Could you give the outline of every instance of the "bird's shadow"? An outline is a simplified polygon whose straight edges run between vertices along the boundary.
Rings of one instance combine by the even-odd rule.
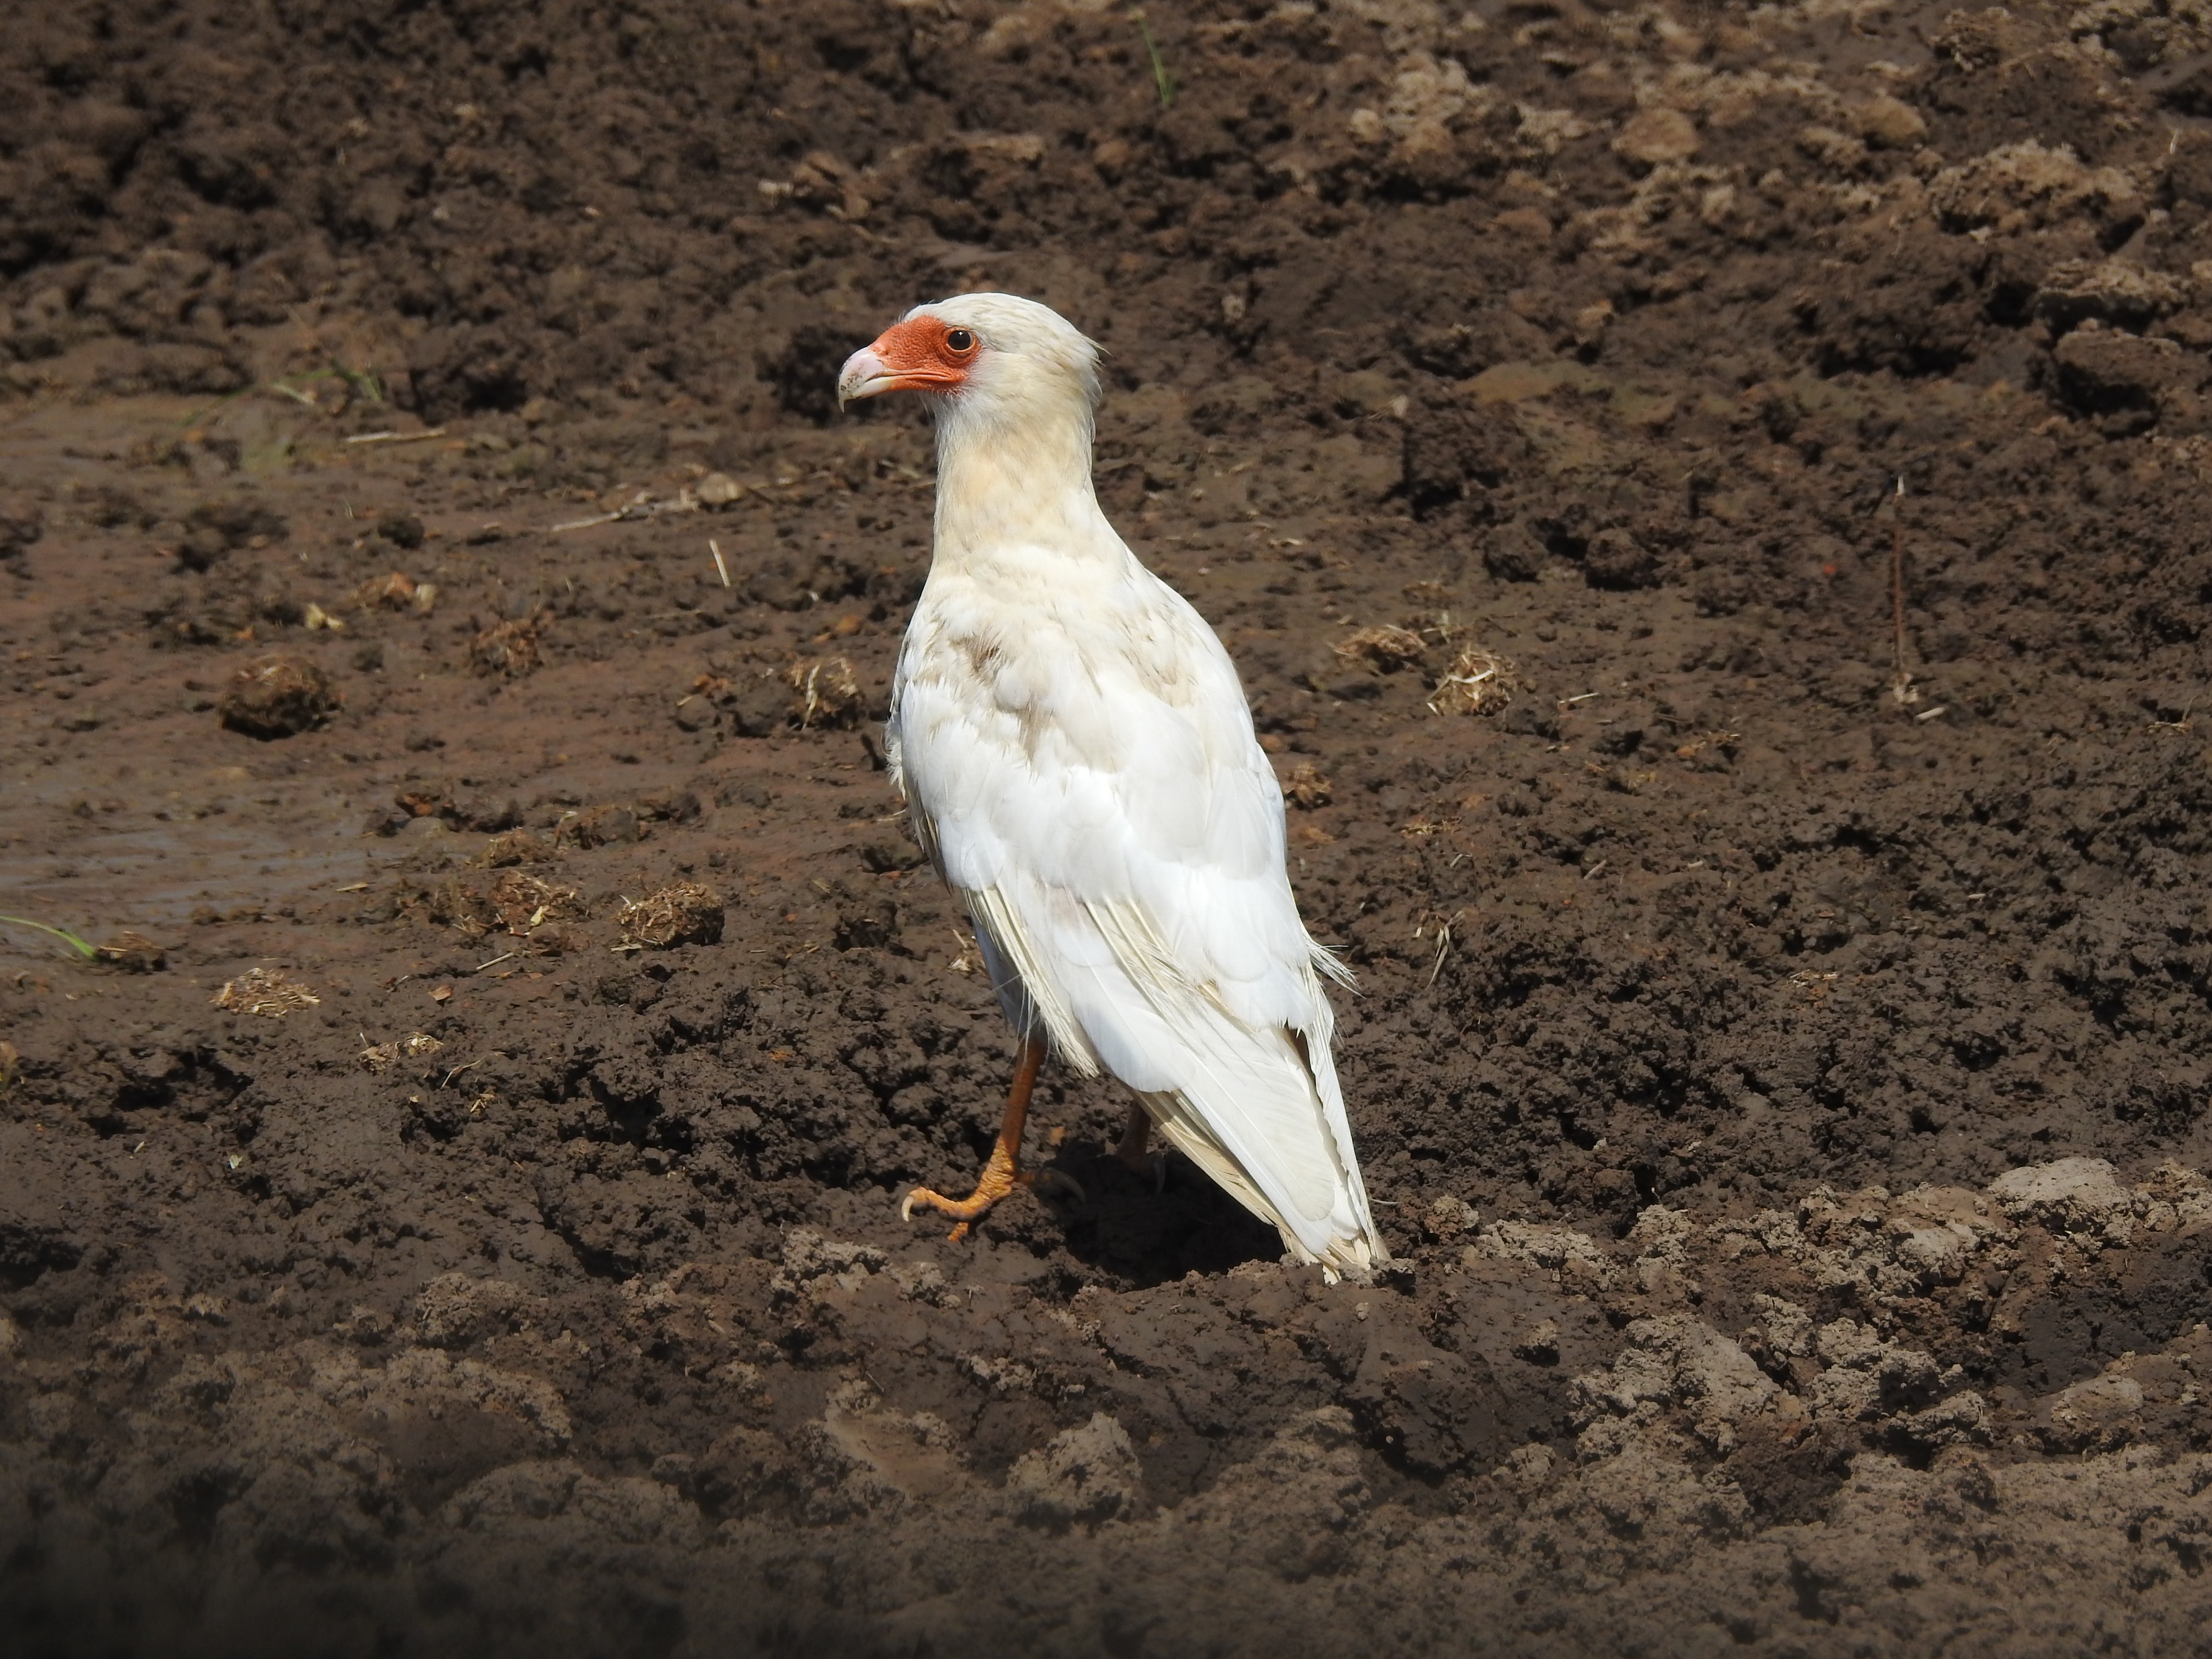
[[[1076,1184],[1081,1196],[1059,1182],[1040,1182],[1041,1230],[1048,1236],[1056,1222],[1064,1248],[1086,1267],[1139,1287],[1179,1279],[1188,1273],[1216,1275],[1249,1261],[1279,1261],[1284,1249],[1277,1229],[1251,1214],[1178,1153],[1167,1154],[1164,1185],[1132,1171],[1098,1141],[1070,1137],[1042,1168]]]

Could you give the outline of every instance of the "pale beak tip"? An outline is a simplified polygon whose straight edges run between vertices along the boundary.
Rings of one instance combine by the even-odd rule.
[[[872,346],[854,352],[842,367],[836,386],[836,394],[841,412],[852,403],[888,389],[886,367]]]

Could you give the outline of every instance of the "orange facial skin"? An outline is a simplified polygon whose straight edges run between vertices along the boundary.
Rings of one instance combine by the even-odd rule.
[[[885,331],[868,349],[880,361],[888,381],[880,390],[915,390],[946,394],[960,388],[979,349],[973,334],[933,317],[921,316],[902,322]]]

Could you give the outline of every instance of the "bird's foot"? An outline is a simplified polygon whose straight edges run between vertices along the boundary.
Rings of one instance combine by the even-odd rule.
[[[995,1146],[973,1193],[965,1200],[952,1200],[926,1188],[917,1188],[906,1195],[900,1206],[902,1219],[910,1221],[917,1205],[933,1209],[955,1218],[957,1224],[948,1237],[955,1243],[967,1237],[972,1224],[1018,1185],[1026,1185],[1035,1179],[1020,1172],[1003,1140]]]
[[[1113,1155],[1116,1162],[1148,1184],[1157,1196],[1164,1191],[1167,1172],[1167,1159],[1164,1152],[1138,1150],[1119,1150]]]
[[[1167,1169],[1164,1153],[1148,1150],[1152,1125],[1149,1115],[1139,1104],[1132,1107],[1126,1129],[1113,1154],[1115,1160],[1138,1177],[1152,1185],[1156,1196],[1164,1191]]]
[[[1054,1168],[1033,1172],[1016,1170],[1000,1152],[995,1150],[974,1192],[965,1200],[952,1200],[926,1188],[916,1188],[901,1201],[901,1219],[910,1221],[916,1206],[932,1208],[956,1218],[958,1224],[949,1236],[951,1242],[959,1242],[969,1234],[972,1224],[1017,1187],[1064,1189],[1082,1203],[1089,1202],[1087,1192],[1073,1176]]]

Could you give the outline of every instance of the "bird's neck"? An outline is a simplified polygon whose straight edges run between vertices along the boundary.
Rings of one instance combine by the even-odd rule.
[[[1008,557],[1031,558],[1041,547],[1060,557],[1121,562],[1131,556],[1099,507],[1091,477],[1091,430],[1086,414],[1078,410],[1029,422],[995,420],[987,424],[956,417],[939,422],[934,562],[977,570]]]

